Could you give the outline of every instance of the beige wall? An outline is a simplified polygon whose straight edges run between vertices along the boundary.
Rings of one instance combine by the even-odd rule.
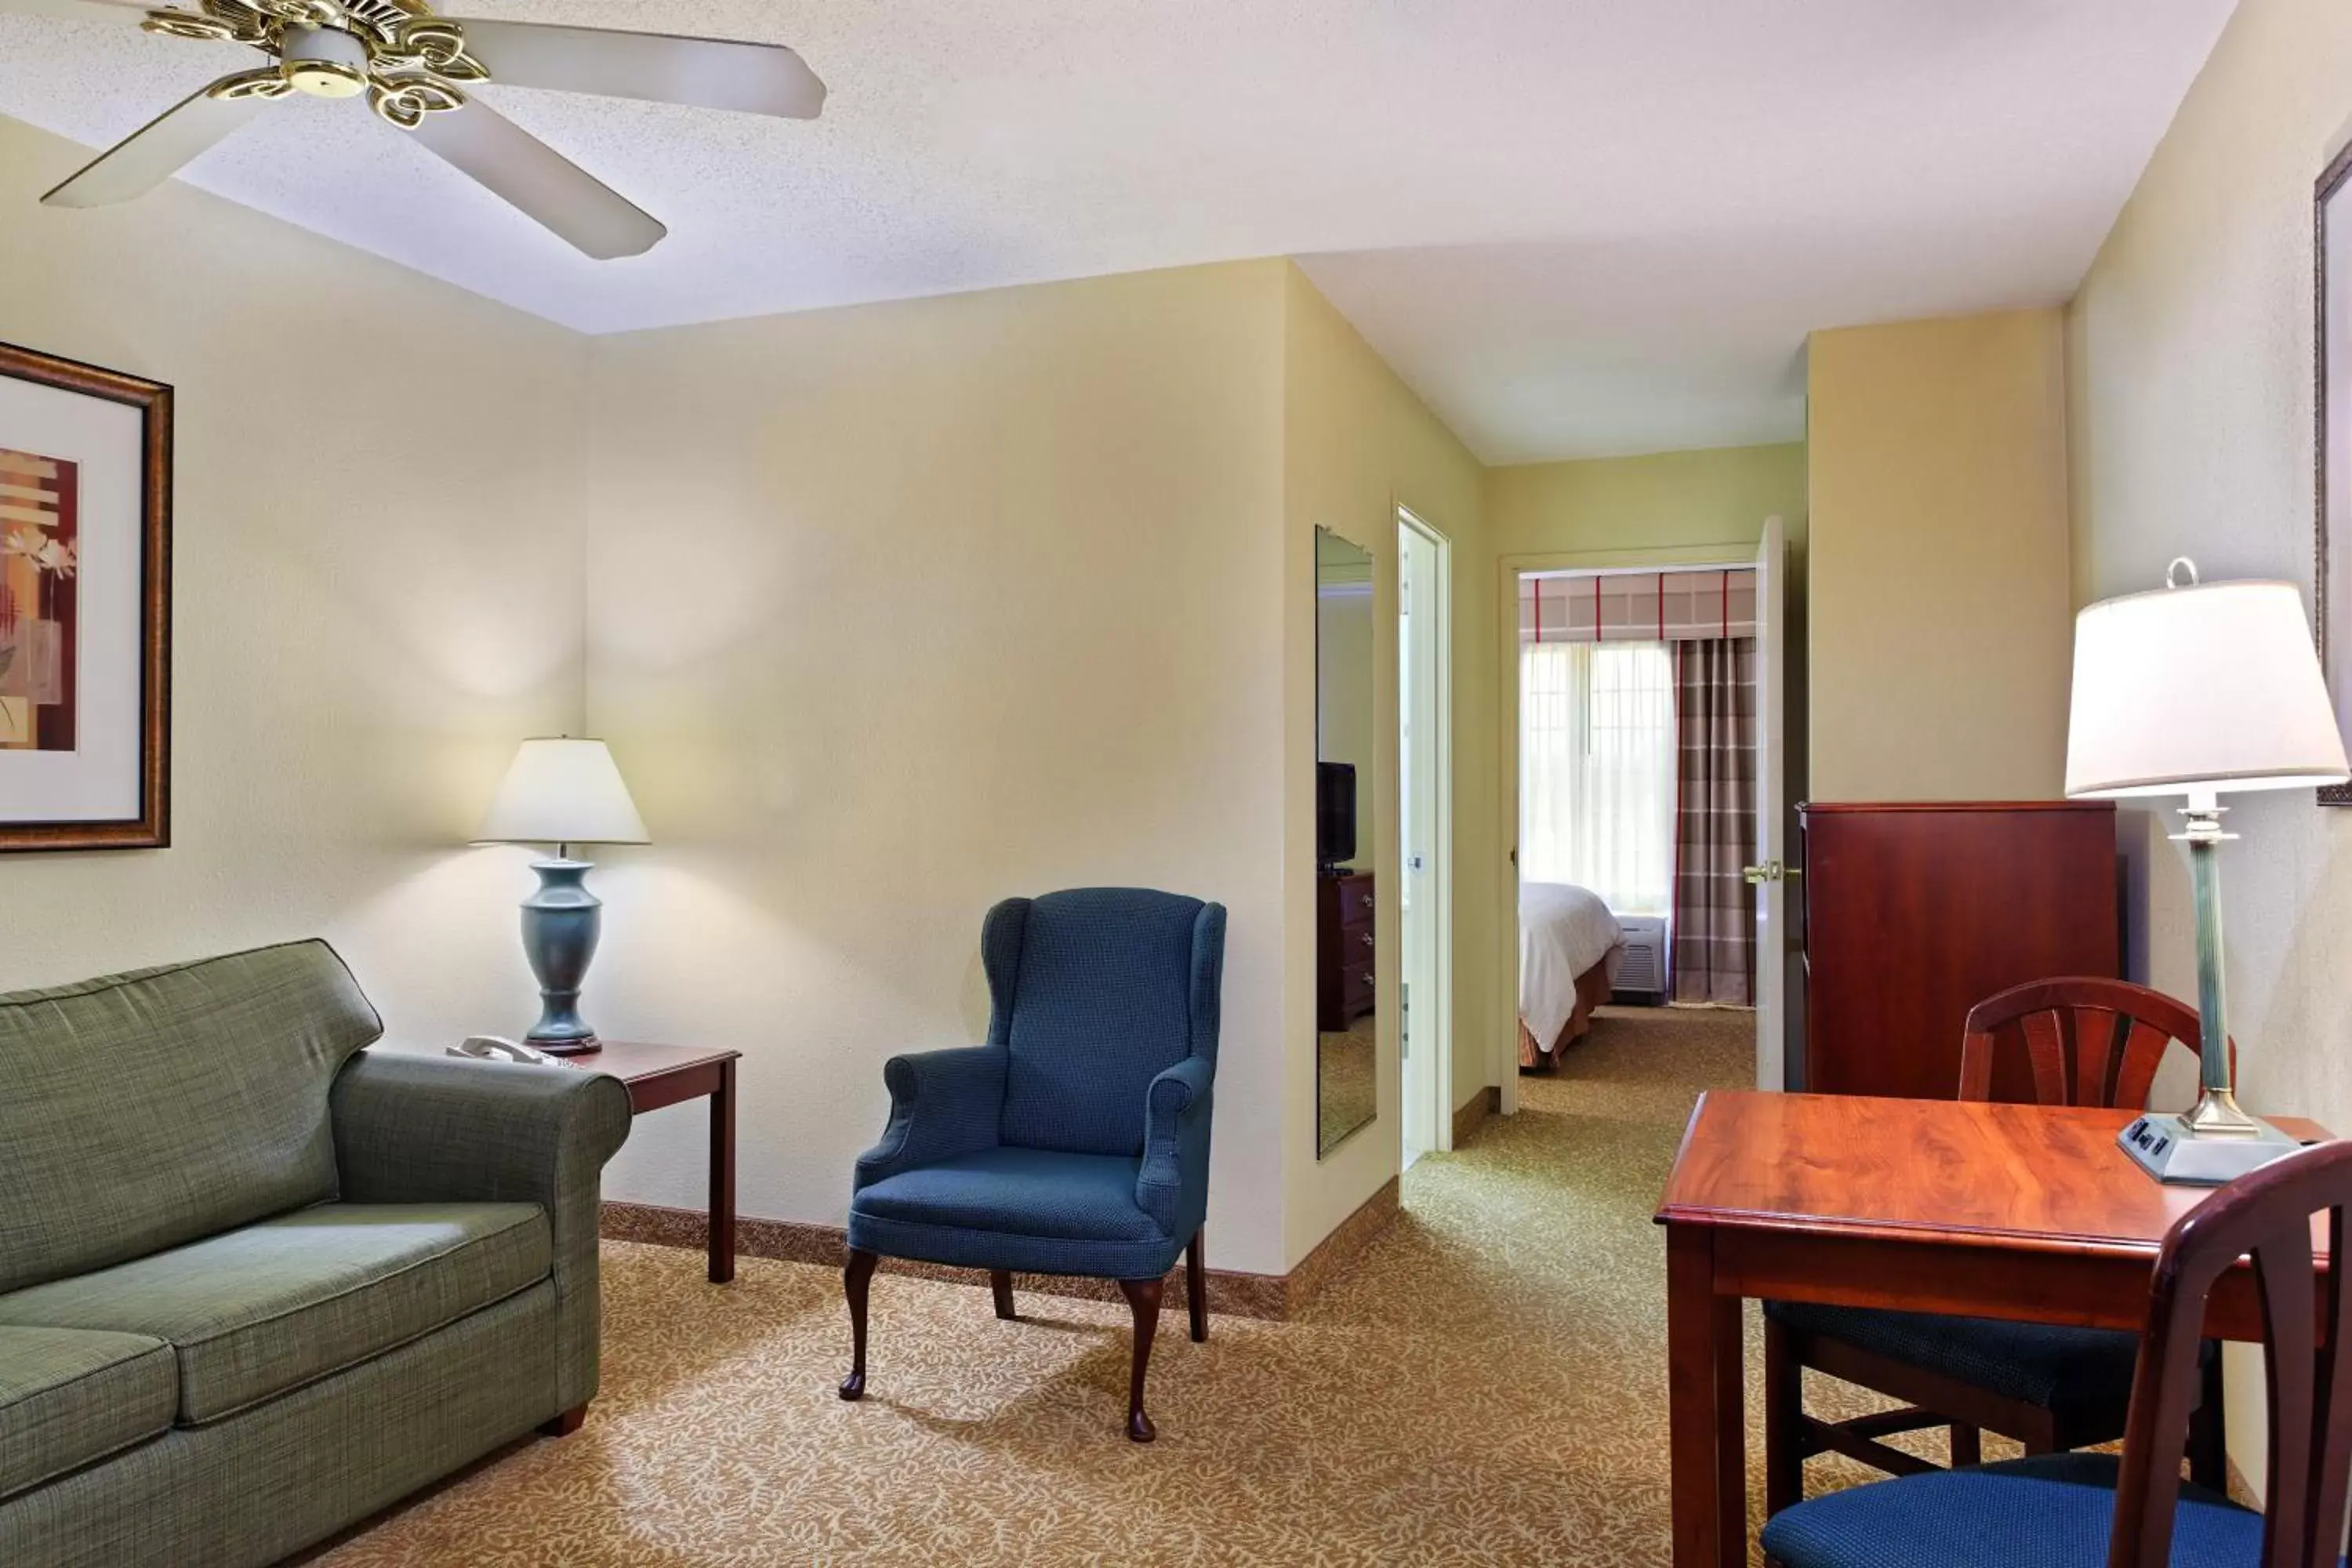
[[[1385,1009],[1379,1129],[1316,1161],[1313,1001],[1314,528],[1326,525],[1374,553],[1377,711],[1394,706],[1394,507],[1402,501],[1452,535],[1466,561],[1485,560],[1475,464],[1290,264],[1276,260],[1146,274],[604,339],[594,349],[587,616],[592,720],[621,755],[660,843],[609,866],[598,1009],[613,1029],[724,1042],[747,1053],[743,1151],[746,1212],[837,1222],[850,1161],[881,1125],[887,1055],[975,1040],[986,1023],[975,933],[987,904],[1008,893],[1105,881],[1161,886],[1223,900],[1231,910],[1211,1231],[1219,1267],[1284,1272],[1398,1168],[1394,1008]],[[699,1130],[685,1120],[643,1128],[614,1166],[614,1190],[661,1203],[699,1201]],[[1463,1098],[1488,1080],[1486,1009],[1475,973],[1456,985],[1456,1051],[1476,1056]],[[1490,750],[1492,671],[1472,658],[1457,674],[1465,757]],[[1456,942],[1489,952],[1491,877],[1458,872]],[[1378,728],[1367,836],[1394,833],[1394,727]],[[1492,781],[1471,762],[1463,857],[1493,858]],[[1479,605],[1465,595],[1465,649],[1486,644]]]
[[[1156,884],[1222,898],[1232,909],[1213,1221],[1220,1266],[1282,1271],[1396,1169],[1393,1039],[1379,1131],[1331,1166],[1312,1158],[1312,526],[1323,521],[1373,548],[1393,610],[1393,505],[1408,503],[1454,538],[1461,600],[1458,941],[1487,950],[1491,714],[1476,466],[1286,261],[1258,261],[587,342],[177,185],[108,213],[49,214],[34,198],[79,156],[68,144],[0,122],[0,202],[26,218],[0,229],[0,336],[179,384],[176,847],[163,853],[0,858],[0,985],[36,984],[322,931],[345,949],[404,1047],[528,1023],[532,994],[513,928],[526,852],[462,847],[516,737],[591,728],[610,737],[658,843],[604,854],[608,923],[590,1012],[607,1032],[730,1045],[745,1050],[741,1200],[747,1213],[838,1220],[849,1163],[884,1118],[883,1057],[974,1039],[985,1025],[977,923],[995,897],[1096,881]],[[700,1119],[686,1110],[647,1118],[608,1177],[614,1196],[700,1202]],[[1486,1000],[1472,967],[1456,987],[1464,1099],[1486,1080]],[[403,342],[404,353],[328,365],[286,354],[291,340]],[[1393,832],[1393,736],[1376,761],[1376,832]],[[1393,703],[1393,615],[1381,621],[1380,699]],[[323,472],[345,486],[323,502],[288,477]]]
[[[625,768],[658,843],[612,860],[595,1009],[608,1029],[742,1049],[740,1203],[747,1213],[836,1224],[845,1215],[850,1164],[885,1121],[884,1059],[895,1053],[975,1043],[987,1025],[977,937],[984,910],[1001,897],[1095,883],[1154,886],[1220,900],[1230,908],[1210,1235],[1217,1266],[1279,1272],[1286,1067],[1286,735],[1281,393],[1285,263],[1264,261],[803,314],[599,340],[594,356],[587,623],[592,718]],[[641,1127],[613,1169],[611,1189],[636,1199],[699,1205],[703,1134],[692,1116]]]
[[[1805,445],[1801,442],[1504,467],[1486,470],[1483,495],[1494,547],[1501,557],[1753,542],[1764,517],[1782,516],[1793,552],[1801,556],[1808,512]]]
[[[536,1013],[513,909],[531,886],[524,850],[462,847],[519,736],[575,728],[581,722],[579,484],[572,460],[583,343],[569,333],[174,183],[128,206],[79,213],[39,207],[37,196],[89,157],[77,146],[0,119],[0,340],[172,383],[177,386],[172,849],[0,857],[0,990],[314,934],[332,939],[386,1016],[395,1043],[431,1048],[468,1031],[520,1031]]]
[[[1378,1122],[1318,1162],[1315,1100],[1313,737],[1314,528],[1326,527],[1370,551],[1375,558],[1378,711],[1384,715],[1371,827],[1389,845],[1397,834],[1397,713],[1396,510],[1401,504],[1450,540],[1454,563],[1454,1098],[1465,1102],[1495,1079],[1500,1048],[1494,1038],[1496,872],[1504,850],[1493,808],[1496,669],[1492,661],[1491,545],[1483,528],[1479,465],[1295,267],[1286,263],[1283,393],[1286,645],[1292,672],[1284,688],[1289,717],[1285,915],[1288,972],[1298,979],[1286,997],[1286,1266],[1297,1260],[1393,1174],[1401,1164],[1402,1109],[1396,1030],[1398,900],[1393,884],[1380,889]]]
[[[1221,897],[1233,910],[1213,1219],[1220,1266],[1286,1270],[1396,1171],[1401,1121],[1392,1004],[1384,1008],[1378,1130],[1316,1160],[1313,1003],[1313,529],[1327,525],[1374,552],[1380,712],[1395,710],[1394,508],[1410,507],[1454,544],[1454,1101],[1466,1105],[1508,1069],[1511,994],[1507,823],[1501,803],[1497,563],[1507,552],[1646,544],[1809,510],[1790,447],[1486,473],[1290,263],[1258,261],[585,341],[180,186],[106,213],[50,214],[32,199],[79,156],[68,144],[0,122],[0,336],[179,384],[177,832],[171,852],[0,859],[0,985],[31,984],[321,931],[343,945],[404,1047],[528,1022],[531,990],[512,929],[525,853],[460,846],[517,736],[591,727],[612,739],[658,843],[605,854],[609,924],[590,1010],[609,1032],[730,1045],[745,1051],[741,1198],[746,1213],[837,1221],[850,1160],[881,1124],[885,1056],[976,1039],[986,1017],[975,933],[994,898],[1087,882],[1144,882]],[[610,1177],[615,1196],[698,1203],[700,1119],[683,1110],[642,1123]],[[293,340],[402,342],[406,352],[322,365],[285,353]],[[1378,842],[1396,831],[1391,724],[1372,767]],[[286,482],[324,454],[341,489],[324,502]],[[1396,994],[1394,889],[1383,894],[1383,994]]]
[[[1809,540],[1807,571],[1810,795],[1820,801],[2053,798],[2062,790],[2071,642],[2063,316],[2052,309],[1815,332],[1809,349]]]
[[[2193,555],[2208,577],[2280,577],[2309,588],[2313,558],[2312,188],[2352,116],[2352,10],[2319,0],[2248,0],[2239,8],[2098,257],[2068,315],[2077,603],[2153,586],[2175,554]],[[2352,812],[2320,808],[2307,792],[2231,796],[2232,842],[2223,855],[2231,1032],[2241,1047],[2241,1097],[2256,1111],[2306,1114],[2342,1131],[2352,1122]],[[2177,994],[2194,994],[2193,931],[2185,861],[2156,810],[2128,814],[2126,841],[2147,868],[2150,983]],[[2231,1458],[2258,1479],[2264,1436],[2255,1369],[2232,1358]]]

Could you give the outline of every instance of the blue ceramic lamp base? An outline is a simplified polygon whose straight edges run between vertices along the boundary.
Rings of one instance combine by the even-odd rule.
[[[527,959],[541,988],[541,1017],[526,1037],[528,1044],[551,1054],[577,1054],[598,1050],[601,1043],[595,1032],[579,1014],[578,1003],[584,977],[599,941],[602,901],[583,886],[593,863],[559,857],[532,863],[541,885],[521,906],[521,930]]]

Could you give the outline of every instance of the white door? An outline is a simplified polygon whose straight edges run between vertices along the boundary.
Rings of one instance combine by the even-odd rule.
[[[1408,1166],[1421,1154],[1450,1149],[1451,1016],[1449,844],[1451,810],[1445,758],[1450,755],[1447,647],[1448,568],[1444,542],[1407,512],[1399,511],[1401,907],[1402,937],[1400,1020],[1402,1057],[1402,1163]]]
[[[1786,749],[1784,695],[1786,622],[1786,546],[1782,519],[1775,515],[1766,520],[1757,556],[1757,675],[1758,682],[1755,863],[1748,868],[1756,897],[1757,1084],[1760,1089],[1784,1089],[1785,986],[1788,908],[1785,778]]]

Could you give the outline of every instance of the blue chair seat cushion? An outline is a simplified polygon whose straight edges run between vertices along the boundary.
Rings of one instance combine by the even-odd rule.
[[[1077,1241],[1160,1241],[1162,1231],[1135,1201],[1139,1161],[1129,1157],[1001,1146],[947,1158],[877,1182],[856,1192],[851,1204],[853,1216],[919,1225]]]
[[[2138,1344],[2137,1336],[2123,1331],[1809,1303],[1766,1301],[1767,1316],[1791,1330],[1837,1340],[1861,1350],[1954,1378],[1990,1392],[2020,1400],[2078,1421],[2105,1416],[2119,1436],[2127,1408]]]
[[[1862,1485],[1792,1506],[1769,1520],[1761,1537],[1764,1552],[1788,1568],[2106,1568],[2119,1459],[2107,1454],[2066,1453]],[[2263,1518],[2210,1491],[2184,1482],[2176,1513],[2172,1563],[2189,1568],[2257,1568],[2263,1534]]]

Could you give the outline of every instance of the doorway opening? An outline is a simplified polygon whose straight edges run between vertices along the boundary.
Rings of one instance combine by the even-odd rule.
[[[1400,1047],[1402,1055],[1402,1163],[1407,1168],[1422,1154],[1453,1148],[1452,788],[1451,556],[1446,538],[1402,507],[1397,508],[1399,637]]]
[[[1506,1060],[1496,1064],[1505,1112],[1515,1110],[1520,1073],[1552,1074],[1612,1005],[1755,1009],[1759,1085],[1780,1087],[1780,893],[1781,639],[1780,520],[1773,518],[1754,546],[1510,563],[1505,775],[1515,787],[1516,1020]]]

